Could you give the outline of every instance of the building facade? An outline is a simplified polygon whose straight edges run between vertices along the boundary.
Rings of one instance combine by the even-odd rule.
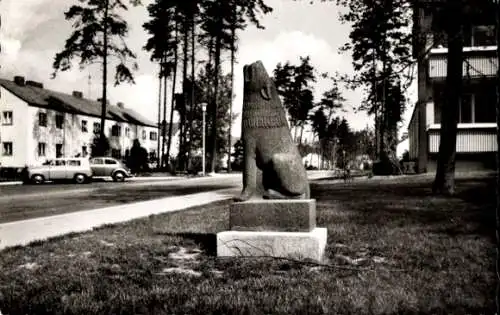
[[[496,57],[497,45],[495,35],[495,9],[484,8],[468,15],[464,27],[464,49],[462,95],[458,111],[458,125],[456,151],[456,168],[461,169],[482,169],[495,167],[495,154],[497,150],[496,135],[496,116],[495,109],[496,99],[495,80],[498,67]],[[408,128],[410,158],[416,161],[419,172],[434,171],[436,167],[440,140],[441,110],[444,100],[444,92],[447,69],[447,42],[442,28],[445,21],[440,21],[435,13],[436,6],[441,5],[439,1],[421,1],[417,1],[414,10],[414,52],[418,62],[418,101],[414,109]]]
[[[0,79],[0,168],[19,168],[29,165],[37,165],[48,159],[65,156],[80,156],[85,157],[90,155],[93,141],[100,131],[100,118],[101,106],[100,101],[85,99],[81,92],[74,91],[71,95],[49,90],[43,88],[43,84],[32,81],[25,81],[23,77],[15,77],[14,81]],[[157,126],[134,111],[125,107],[122,102],[115,105],[108,104],[105,126],[105,134],[109,139],[111,156],[118,158],[125,158],[129,153],[134,140],[138,139],[140,143],[150,154],[150,158],[155,159],[157,154],[158,134]]]

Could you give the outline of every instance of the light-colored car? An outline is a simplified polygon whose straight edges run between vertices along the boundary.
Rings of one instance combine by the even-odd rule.
[[[88,182],[92,177],[92,171],[90,167],[89,160],[85,158],[57,158],[55,159],[48,160],[42,164],[44,165],[27,167],[24,171],[24,182],[27,183],[41,184],[46,181],[67,180],[71,180],[79,185]]]
[[[118,181],[122,182],[127,178],[132,177],[132,175],[129,168],[125,166],[122,162],[114,158],[108,157],[94,157],[90,159],[90,166],[94,177],[111,177],[114,181]]]

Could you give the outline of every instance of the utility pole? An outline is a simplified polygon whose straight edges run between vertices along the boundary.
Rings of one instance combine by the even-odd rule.
[[[157,169],[160,169],[162,165],[161,164],[162,155],[160,151],[161,147],[160,146],[160,141],[164,143],[165,133],[164,126],[162,125],[161,116],[162,94],[162,76],[163,64],[164,63],[160,62],[159,69],[158,82],[159,80],[158,89],[158,100],[157,123],[158,127],[157,148]]]

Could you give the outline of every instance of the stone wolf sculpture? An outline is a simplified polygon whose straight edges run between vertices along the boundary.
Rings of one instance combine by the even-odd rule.
[[[235,201],[246,201],[256,195],[257,185],[264,190],[262,198],[267,199],[310,199],[310,189],[307,174],[297,147],[293,141],[290,132],[284,109],[282,105],[274,83],[267,73],[262,62],[258,61],[244,67],[244,89],[242,123],[242,139],[244,150],[243,188],[239,197],[235,197]],[[262,182],[257,183],[257,173],[262,170]]]

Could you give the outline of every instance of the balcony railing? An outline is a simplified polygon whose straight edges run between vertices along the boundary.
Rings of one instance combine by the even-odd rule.
[[[498,66],[496,55],[490,53],[479,55],[478,54],[467,56],[467,52],[464,57],[463,65],[462,69],[464,78],[474,78],[495,77],[497,72]],[[447,54],[432,54],[429,59],[429,78],[434,79],[442,79],[446,78],[447,70]],[[463,52],[466,52],[465,48]]]

